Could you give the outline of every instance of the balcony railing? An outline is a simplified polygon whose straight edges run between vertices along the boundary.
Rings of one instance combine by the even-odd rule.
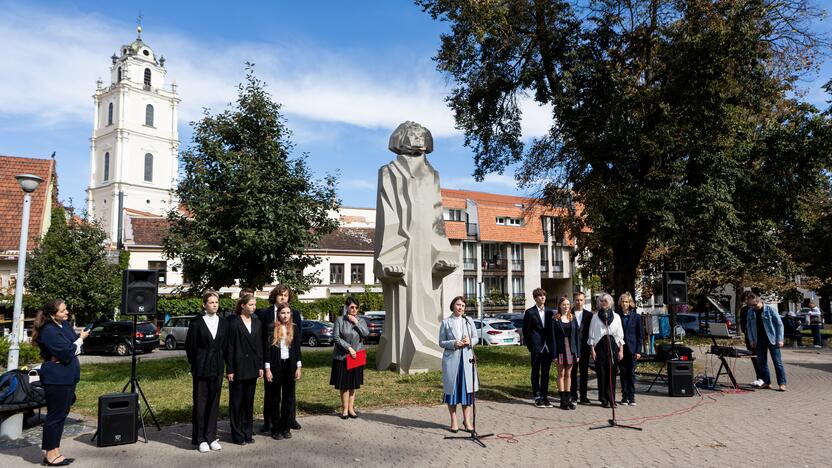
[[[563,261],[556,261],[554,262],[553,263],[553,272],[560,273],[564,272],[564,266]]]
[[[516,294],[512,294],[512,303],[515,305],[521,305],[525,304],[525,294],[523,293],[518,293],[520,294],[514,293]]]
[[[541,262],[540,267],[540,271],[543,272],[548,272],[548,262]]]
[[[483,260],[482,265],[482,269],[485,271],[505,271],[507,268],[507,261],[504,259],[492,259],[490,260]]]
[[[523,271],[524,269],[524,264],[523,260],[512,260],[511,263],[512,271]]]
[[[464,258],[463,261],[463,266],[464,270],[476,270],[476,258]]]

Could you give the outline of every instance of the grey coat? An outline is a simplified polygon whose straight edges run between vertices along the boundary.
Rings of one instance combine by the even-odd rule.
[[[349,353],[347,348],[352,347],[356,352],[364,348],[363,342],[369,334],[368,328],[364,319],[358,318],[358,324],[354,326],[352,323],[347,320],[345,316],[340,316],[335,321],[333,331],[334,342],[333,353],[333,359],[338,360],[344,360]]]
[[[442,366],[443,393],[448,394],[453,394],[460,365],[460,359],[463,359],[463,367],[466,389],[470,392],[478,391],[478,380],[474,374],[471,360],[474,356],[473,350],[470,345],[460,349],[455,348],[454,344],[456,340],[461,340],[464,336],[468,336],[472,343],[476,342],[477,331],[472,319],[464,317],[467,328],[467,335],[464,331],[462,336],[455,336],[451,317],[443,320],[440,325],[439,344],[443,349]]]

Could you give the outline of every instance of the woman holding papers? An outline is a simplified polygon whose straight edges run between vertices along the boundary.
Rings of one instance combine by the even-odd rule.
[[[457,407],[461,403],[463,407],[463,423],[466,430],[472,430],[471,417],[471,406],[473,399],[473,392],[478,391],[478,384],[473,367],[473,360],[474,356],[472,346],[473,342],[476,338],[476,329],[472,320],[464,315],[466,305],[463,296],[457,296],[451,301],[450,308],[453,314],[441,322],[439,337],[439,345],[444,349],[442,361],[442,375],[444,396],[443,402],[447,404],[451,420],[450,431],[454,433],[458,432]]]
[[[348,297],[345,302],[345,313],[335,320],[333,332],[334,342],[333,357],[330,384],[340,391],[341,403],[341,419],[358,418],[354,406],[356,390],[363,384],[363,365],[348,369],[347,359],[356,360],[358,352],[364,350],[364,341],[369,334],[368,326],[363,320],[358,318],[359,303],[354,297]]]

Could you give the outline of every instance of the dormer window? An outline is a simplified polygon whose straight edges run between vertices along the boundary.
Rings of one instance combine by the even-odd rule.
[[[496,225],[507,226],[513,226],[518,227],[522,226],[522,218],[500,217],[496,217]]]
[[[142,51],[143,55],[148,56],[150,55],[149,51],[146,49],[145,49]]]
[[[154,110],[153,105],[149,104],[146,106],[145,121],[145,125],[151,127],[155,126],[154,125]]]
[[[149,91],[151,84],[151,72],[150,68],[146,68],[144,71],[144,88]]]

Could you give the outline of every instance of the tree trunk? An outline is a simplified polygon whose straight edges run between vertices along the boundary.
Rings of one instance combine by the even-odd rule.
[[[619,296],[625,292],[629,292],[635,301],[636,295],[635,290],[635,286],[639,263],[643,255],[649,240],[649,228],[643,227],[635,232],[620,237],[614,241],[612,250],[613,254],[613,298],[616,305]],[[647,223],[641,223],[644,227]]]

